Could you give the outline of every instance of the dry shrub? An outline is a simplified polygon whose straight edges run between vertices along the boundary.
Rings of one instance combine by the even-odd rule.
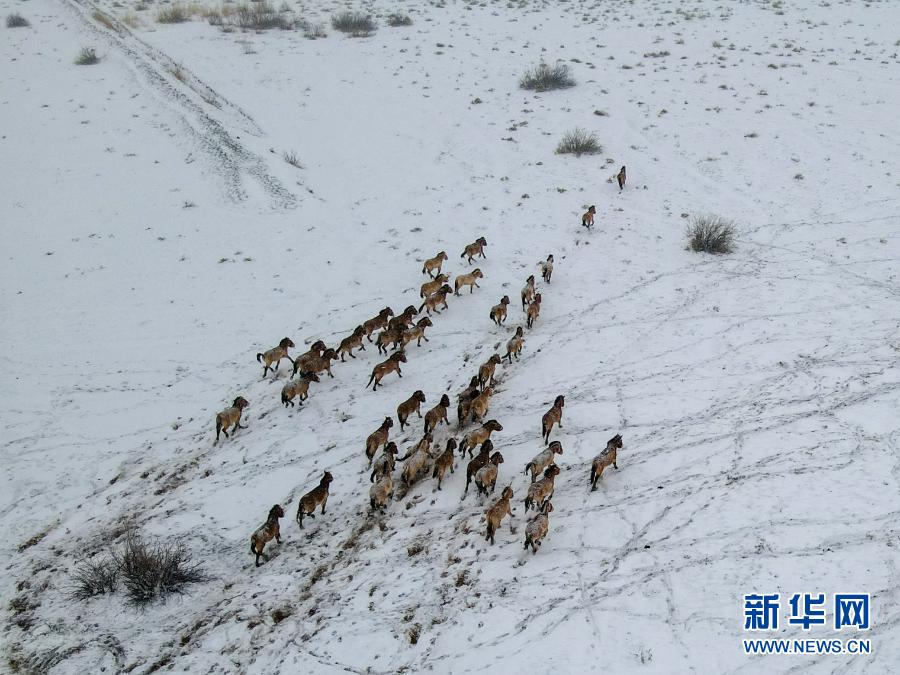
[[[6,24],[7,28],[26,27],[30,26],[30,24],[27,19],[26,19],[17,13],[13,13],[8,15],[6,19]]]
[[[299,23],[299,27],[303,30],[305,39],[318,39],[327,37],[324,24],[320,23],[311,23],[304,20]]]
[[[579,157],[584,154],[596,154],[602,152],[602,148],[595,134],[579,128],[577,128],[566,133],[558,145],[556,151],[557,154],[574,154]]]
[[[387,24],[392,27],[403,27],[412,25],[413,21],[409,15],[398,12],[390,14],[387,18]]]
[[[367,37],[376,30],[377,25],[374,19],[369,15],[364,14],[360,12],[348,11],[343,11],[332,16],[331,22],[334,29],[347,34],[353,37]]]
[[[82,48],[75,60],[75,65],[93,65],[99,63],[100,59],[97,55],[94,48],[84,47],[86,48]]]
[[[541,92],[572,87],[576,84],[570,73],[568,65],[560,63],[551,66],[545,63],[541,63],[524,73],[520,80],[520,88]]]
[[[116,590],[118,583],[118,566],[115,560],[110,557],[98,560],[85,562],[78,566],[73,574],[74,587],[71,594],[73,598],[80,600],[103,594],[112,593]]]
[[[265,2],[260,2],[249,5],[243,5],[238,7],[234,14],[232,21],[235,26],[244,29],[260,30],[273,29],[289,30],[294,27],[293,22],[287,17],[276,11],[272,6]]]
[[[200,570],[198,564],[193,563],[190,551],[180,542],[160,542],[148,543],[134,533],[129,533],[122,547],[115,557],[127,596],[135,604],[146,604],[169,593],[182,591],[186,584],[203,581],[206,577]]]
[[[730,253],[733,249],[736,232],[734,221],[717,215],[704,214],[693,218],[687,229],[687,234],[691,250],[698,252],[704,252],[716,254]]]
[[[165,24],[172,24],[185,22],[191,19],[186,7],[176,3],[166,8],[161,9],[157,15],[157,22]]]

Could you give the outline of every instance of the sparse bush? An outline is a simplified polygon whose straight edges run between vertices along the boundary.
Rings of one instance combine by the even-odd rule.
[[[387,21],[388,25],[392,27],[396,27],[409,26],[413,24],[412,18],[408,15],[397,12],[398,13],[393,13],[388,16]]]
[[[181,5],[176,3],[166,8],[161,9],[157,15],[157,22],[165,24],[171,24],[180,23],[188,21],[190,17],[186,9]]]
[[[81,600],[98,595],[115,592],[118,582],[118,565],[114,559],[107,558],[96,561],[87,561],[78,566],[73,574],[74,588],[72,592],[72,597]]]
[[[421,635],[421,625],[416,622],[407,632],[407,634],[410,644],[415,645],[418,641]]]
[[[283,158],[285,162],[299,169],[303,168],[301,163],[298,158],[295,152],[291,151],[285,151],[283,154]]]
[[[520,80],[520,88],[540,92],[566,88],[575,86],[575,80],[571,77],[568,65],[560,63],[551,66],[545,63],[541,63],[524,73]]]
[[[276,11],[272,6],[265,2],[258,2],[251,5],[242,5],[236,9],[232,22],[238,27],[244,29],[260,30],[273,29],[289,30],[293,28],[292,22],[286,17]]]
[[[566,132],[556,149],[556,154],[574,154],[579,157],[584,154],[596,154],[602,152],[602,148],[595,134],[579,128]]]
[[[17,13],[13,13],[8,15],[6,19],[6,24],[7,28],[26,27],[30,26],[30,24],[27,19],[26,19]]]
[[[693,218],[687,229],[690,248],[696,252],[704,252],[718,254],[730,253],[734,247],[734,240],[736,232],[733,221],[716,215],[700,215]]]
[[[192,562],[191,552],[180,543],[160,542],[149,544],[132,532],[126,538],[121,550],[116,555],[116,560],[128,598],[136,604],[144,604],[171,592],[180,592],[186,584],[202,581],[205,577],[197,564]]]
[[[100,59],[96,54],[95,48],[82,48],[75,60],[75,65],[93,65],[98,63]]]
[[[185,82],[186,78],[186,74],[184,70],[180,64],[174,64],[171,66],[167,67],[168,72],[174,77],[181,82]]]
[[[300,25],[304,32],[304,37],[308,39],[318,39],[328,37],[323,23],[311,23],[304,21],[300,23]]]
[[[377,27],[376,23],[372,17],[359,12],[347,11],[343,11],[332,16],[331,22],[334,29],[350,35],[354,37],[366,37],[375,31]]]

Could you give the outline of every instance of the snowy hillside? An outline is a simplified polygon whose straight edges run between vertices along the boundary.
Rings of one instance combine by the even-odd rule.
[[[405,2],[364,4],[379,26],[369,37],[346,37],[329,24],[344,3],[287,2],[282,17],[323,25],[327,37],[308,39],[302,29],[254,31],[231,27],[233,5],[184,5],[187,22],[157,22],[170,5],[98,0],[0,0],[3,15],[21,14],[31,25],[0,29],[0,221],[5,244],[0,276],[0,414],[3,672],[465,673],[892,672],[900,659],[900,124],[900,6],[886,2]],[[436,446],[475,428],[456,426],[456,395],[525,320],[519,290],[533,273],[544,302],[518,362],[500,364],[488,415],[504,426],[491,439],[504,458],[494,496],[463,495],[467,460],[459,459],[440,492],[430,474],[373,516],[365,439],[417,389],[426,393],[423,413],[449,394],[451,424],[435,430]],[[365,385],[380,356],[373,344],[320,379],[302,408],[285,409],[278,398],[291,368],[264,377],[255,356],[290,336],[299,355],[319,338],[332,347],[384,307],[420,306],[421,263],[444,249],[449,277],[480,267],[479,289],[452,296],[420,346],[408,345],[401,378],[389,374],[375,393]],[[745,656],[744,593],[872,593],[871,654]],[[127,603],[123,591],[74,600],[74,571],[116,549],[130,529],[149,539],[184,542],[208,578],[145,608]],[[564,394],[559,467],[548,534],[537,554],[524,550],[526,463],[543,448],[540,417]],[[702,212],[734,219],[739,232],[733,254],[717,256],[689,251],[684,228]],[[540,62],[568,64],[576,86],[541,94],[519,88],[519,76]],[[247,544],[274,503],[283,505],[282,539],[258,569]],[[326,513],[296,525],[297,503],[327,469],[334,476]],[[248,399],[243,430],[215,445],[215,416],[238,395]],[[553,152],[564,133],[577,127],[596,134],[603,152],[577,157]],[[514,511],[490,545],[484,538],[484,512],[510,484]],[[590,492],[590,462],[618,432],[625,440],[616,463]],[[422,422],[413,415],[411,428],[389,430],[403,454],[422,437]],[[507,324],[499,328],[487,316],[503,295],[511,297]],[[486,257],[469,266],[459,252],[483,235]],[[782,605],[779,637],[805,637]],[[542,283],[538,262],[554,254],[553,283]],[[99,64],[74,65],[80,49],[94,47]],[[385,19],[396,10],[410,15],[413,25],[392,27]],[[590,204],[598,206],[594,230],[579,226]],[[611,178],[624,164],[629,178],[622,193]],[[835,638],[831,627],[814,627],[807,636]]]

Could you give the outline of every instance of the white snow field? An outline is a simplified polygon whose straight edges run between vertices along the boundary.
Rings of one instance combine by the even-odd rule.
[[[658,1],[284,3],[282,17],[324,24],[327,37],[307,40],[302,29],[247,31],[211,25],[204,13],[221,5],[185,5],[186,23],[158,23],[163,4],[82,0],[0,0],[3,16],[19,12],[31,26],[0,29],[0,214],[3,248],[0,282],[2,606],[2,672],[41,673],[472,673],[890,673],[900,665],[900,58],[900,4],[894,2]],[[484,510],[497,499],[464,494],[466,459],[438,492],[430,473],[378,515],[370,515],[364,440],[416,388],[425,392],[424,412],[449,393],[451,426],[436,429],[435,444],[464,435],[456,426],[456,394],[524,320],[518,291],[550,252],[557,264],[520,361],[500,366],[488,416],[504,425],[491,439],[504,457],[497,488],[512,485],[514,511],[491,546],[484,538]],[[376,393],[364,387],[379,357],[373,345],[314,384],[303,408],[285,409],[278,399],[290,367],[263,378],[255,356],[289,335],[302,353],[318,338],[333,346],[381,308],[420,305],[421,262],[444,248],[450,277],[472,268],[458,254],[480,235],[487,239],[479,289],[450,299],[421,346],[409,345],[401,379],[390,374]],[[72,596],[76,568],[116,550],[130,528],[146,538],[183,542],[208,578],[142,607],[128,602],[124,590],[79,601]],[[541,449],[540,418],[558,394],[565,395],[560,457],[549,532],[537,554],[524,551],[526,464]],[[871,629],[834,631],[832,620],[807,632],[788,622],[793,593],[871,593]],[[741,642],[748,637],[869,639],[870,654],[747,655]],[[713,255],[687,250],[686,223],[703,212],[734,219],[738,232],[733,254]],[[576,87],[542,93],[519,89],[519,76],[540,61],[569,64]],[[744,632],[744,593],[780,593],[779,628],[771,632]],[[282,542],[257,569],[248,539],[275,503],[283,505]],[[334,475],[326,513],[296,525],[297,503],[327,469]],[[240,394],[249,400],[242,431],[214,446],[214,416]],[[379,26],[369,37],[351,38],[331,28],[330,15],[348,7],[372,14]],[[596,133],[603,152],[577,157],[553,153],[564,132],[578,127]],[[590,461],[617,432],[625,439],[616,463],[590,492]],[[507,326],[495,327],[487,313],[504,293],[512,298]],[[415,416],[411,428],[390,433],[404,453],[423,433]],[[599,212],[593,232],[580,227],[580,214],[593,203]],[[412,26],[390,27],[385,19],[394,10],[410,14]],[[74,65],[83,47],[96,48],[98,65]],[[621,194],[611,177],[623,164],[630,178]]]

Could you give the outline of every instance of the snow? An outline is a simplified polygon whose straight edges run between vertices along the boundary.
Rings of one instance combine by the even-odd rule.
[[[897,560],[900,469],[898,282],[898,9],[894,3],[745,2],[403,3],[415,23],[354,40],[338,33],[308,41],[301,31],[223,32],[199,16],[182,25],[157,24],[156,10],[88,0],[0,0],[4,13],[20,12],[32,27],[3,30],[0,100],[4,263],[0,268],[2,424],[3,668],[42,672],[319,672],[772,672],[890,672],[899,658]],[[488,416],[504,425],[491,439],[505,457],[497,487],[513,485],[515,515],[503,522],[493,548],[484,541],[483,511],[494,501],[463,494],[464,461],[437,493],[430,474],[379,516],[369,516],[364,439],[417,388],[431,408],[446,391],[454,402],[451,428],[439,427],[436,444],[455,433],[455,395],[524,320],[517,293],[549,252],[557,265],[520,361],[502,365]],[[481,235],[488,239],[479,290],[453,298],[402,369],[374,393],[364,388],[378,355],[372,346],[313,385],[304,407],[285,410],[278,399],[289,368],[263,379],[254,355],[290,335],[301,353],[317,338],[333,345],[381,308],[420,305],[421,261],[445,248],[452,276],[468,269],[458,252]],[[875,609],[870,655],[744,656],[743,593],[870,591]],[[121,593],[78,602],[70,597],[73,569],[116,545],[126,523],[149,536],[183,539],[211,578],[146,609],[129,606]],[[523,551],[525,464],[542,449],[539,420],[557,394],[565,394],[561,458],[549,534],[537,555]],[[685,213],[734,217],[740,230],[734,254],[714,257],[685,250]],[[542,59],[568,62],[578,86],[540,94],[519,90],[518,76]],[[256,569],[247,542],[275,502],[284,505],[283,540]],[[327,468],[335,477],[326,513],[296,526],[297,502]],[[552,153],[562,133],[576,126],[596,132],[605,150],[579,159]],[[243,430],[214,446],[214,415],[239,394],[250,400]],[[589,492],[590,461],[616,432],[625,440],[617,462]],[[294,15],[326,23],[338,4],[302,3]],[[494,326],[487,313],[504,293],[513,299],[506,327]],[[92,16],[97,8],[110,17],[138,16],[138,27],[110,30]],[[390,434],[404,453],[422,434],[418,417],[410,430]],[[75,66],[73,56],[84,46],[97,46],[99,65]],[[599,207],[593,232],[578,227],[588,204]],[[621,195],[609,179],[625,163],[630,181]],[[785,620],[776,637],[808,637]],[[376,1],[365,10],[384,16],[397,6]],[[285,163],[284,152],[297,152],[302,169]],[[808,636],[833,638],[833,630],[814,628]]]

